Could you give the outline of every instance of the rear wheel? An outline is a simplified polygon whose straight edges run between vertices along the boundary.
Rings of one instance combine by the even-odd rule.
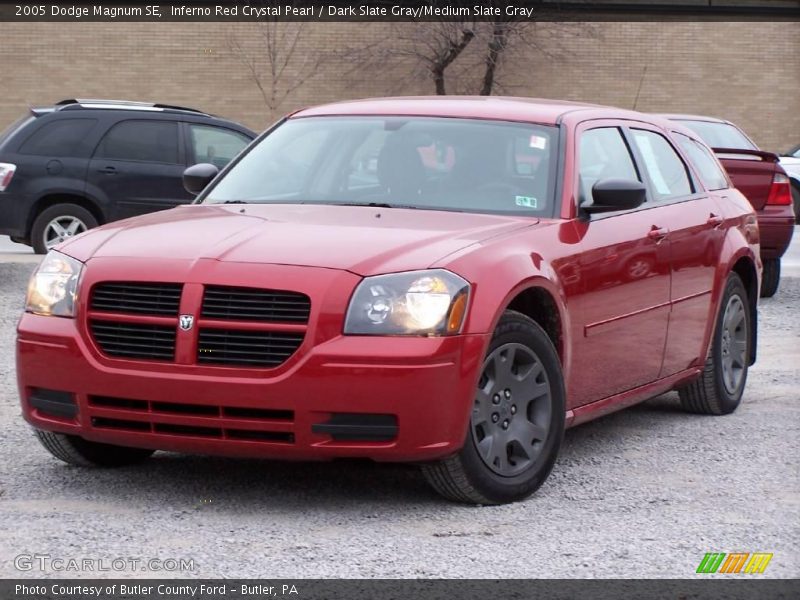
[[[747,378],[752,337],[751,314],[746,290],[739,276],[732,272],[728,278],[718,314],[711,348],[703,372],[698,379],[678,391],[683,408],[688,411],[701,414],[722,415],[731,413],[739,406]]]
[[[56,245],[75,235],[81,233],[98,225],[96,218],[86,209],[78,205],[65,203],[52,206],[41,212],[35,220],[31,230],[31,243],[36,253],[44,254]]]
[[[36,429],[35,433],[41,444],[55,457],[69,464],[86,467],[119,467],[139,463],[150,457],[154,452],[154,450],[118,446],[88,441],[79,437]]]
[[[781,268],[780,259],[775,258],[773,259],[765,259],[763,262],[763,268],[762,281],[760,295],[763,298],[768,298],[774,296],[778,289],[780,280],[780,274]]]
[[[565,394],[559,359],[551,340],[539,325],[520,313],[506,310],[495,332],[482,368],[465,443],[460,452],[452,457],[423,466],[423,473],[430,484],[442,495],[454,501],[478,504],[499,504],[521,500],[532,494],[546,479],[553,467],[563,437],[565,416]]]

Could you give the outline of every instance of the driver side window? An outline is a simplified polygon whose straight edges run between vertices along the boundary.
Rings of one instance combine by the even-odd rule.
[[[635,166],[632,156],[619,128],[615,127],[604,127],[585,131],[581,136],[579,146],[579,204],[590,203],[592,187],[598,180],[610,178],[636,180],[641,180]]]

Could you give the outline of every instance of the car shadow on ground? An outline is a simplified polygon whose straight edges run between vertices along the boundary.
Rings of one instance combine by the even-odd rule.
[[[130,507],[157,505],[179,511],[213,510],[258,511],[268,509],[308,511],[316,509],[402,511],[440,506],[448,511],[454,506],[444,501],[429,488],[418,468],[414,465],[380,464],[365,460],[340,460],[329,462],[294,462],[197,456],[160,452],[141,465],[117,469],[82,469],[54,463],[47,469],[49,482],[58,495],[90,499],[94,501],[126,504]],[[590,457],[595,462],[618,451],[609,440],[624,438],[627,432],[636,438],[644,428],[657,434],[660,429],[670,429],[676,421],[693,417],[681,411],[674,394],[669,394],[567,431],[556,470],[568,469]],[[561,494],[552,478],[536,495]],[[136,490],[135,497],[130,497],[131,490]]]

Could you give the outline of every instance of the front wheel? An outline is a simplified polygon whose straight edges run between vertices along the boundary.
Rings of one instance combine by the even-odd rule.
[[[88,441],[80,437],[35,429],[35,434],[44,448],[55,457],[69,464],[85,467],[116,467],[125,466],[142,462],[153,454],[155,450],[119,446]]]
[[[690,412],[713,415],[722,415],[731,413],[739,406],[747,378],[753,330],[747,292],[739,276],[732,272],[728,278],[720,306],[711,347],[704,369],[698,379],[678,391],[683,408]]]
[[[455,501],[476,504],[499,504],[521,500],[532,494],[546,479],[553,468],[564,433],[565,413],[565,393],[559,358],[551,340],[539,325],[524,315],[513,311],[506,311],[499,323],[488,349],[475,395],[469,428],[463,448],[458,454],[422,467],[426,479],[442,496]]]

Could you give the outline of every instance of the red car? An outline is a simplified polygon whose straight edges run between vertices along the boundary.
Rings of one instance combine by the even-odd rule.
[[[729,176],[734,186],[746,196],[757,212],[760,230],[760,252],[763,264],[763,275],[761,297],[771,297],[778,291],[781,269],[781,258],[789,246],[793,234],[796,217],[794,210],[790,178],[779,163],[779,155],[760,150],[750,138],[733,123],[711,117],[688,115],[662,115],[691,129],[713,148]]]
[[[761,269],[757,221],[748,200],[731,187],[718,161],[697,135],[675,123],[631,111],[562,102],[504,98],[441,97],[370,100],[334,104],[295,112],[262,136],[218,176],[213,165],[196,165],[185,172],[186,188],[202,192],[196,204],[109,224],[69,240],[48,255],[32,278],[18,332],[17,367],[23,413],[46,448],[58,458],[79,465],[119,466],[143,460],[156,450],[306,460],[352,457],[419,463],[434,489],[453,500],[484,504],[521,500],[542,485],[555,463],[564,429],[677,388],[686,410],[723,415],[738,407],[756,351],[756,311]]]

